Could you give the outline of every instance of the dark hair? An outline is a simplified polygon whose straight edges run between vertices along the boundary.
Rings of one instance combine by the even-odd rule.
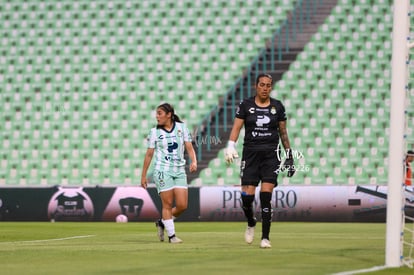
[[[168,114],[169,113],[173,114],[171,116],[172,121],[182,123],[182,122],[177,114],[176,116],[174,109],[172,105],[168,103],[163,103],[157,107],[157,109],[161,109]]]
[[[260,78],[265,77],[270,78],[272,82],[273,85],[273,79],[271,75],[270,74],[262,73],[258,75],[256,79],[256,84],[257,86],[260,80]]]
[[[412,150],[408,150],[407,153],[407,155],[412,156],[414,156],[414,151]]]

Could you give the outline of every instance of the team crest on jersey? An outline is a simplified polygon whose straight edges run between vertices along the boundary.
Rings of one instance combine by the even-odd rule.
[[[177,136],[180,137],[182,137],[183,134],[181,130],[178,130],[177,132]]]
[[[273,106],[272,105],[271,111],[270,111],[272,115],[275,115],[276,113],[277,112],[275,107]]]
[[[165,185],[165,184],[164,180],[160,180],[159,183],[160,187],[164,187]]]

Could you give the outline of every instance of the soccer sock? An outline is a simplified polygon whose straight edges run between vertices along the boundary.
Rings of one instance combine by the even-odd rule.
[[[272,213],[271,201],[272,193],[268,192],[260,192],[261,211],[262,219],[262,239],[269,239],[270,227],[271,227]]]
[[[174,235],[175,235],[175,228],[174,224],[173,219],[170,219],[166,220],[162,220],[163,223],[168,236],[170,237]]]
[[[256,220],[254,216],[253,207],[253,203],[255,195],[247,195],[246,193],[242,192],[241,199],[242,197],[242,204],[243,204],[242,208],[246,217],[248,222],[248,226],[253,227],[256,225]]]

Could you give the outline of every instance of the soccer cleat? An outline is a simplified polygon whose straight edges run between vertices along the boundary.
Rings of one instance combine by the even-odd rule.
[[[246,243],[251,244],[253,242],[254,236],[255,226],[252,227],[248,226],[247,227],[247,228],[245,232],[245,239]]]
[[[170,237],[169,238],[169,243],[173,243],[177,244],[178,243],[182,243],[183,241],[174,235]]]
[[[159,219],[155,224],[157,229],[157,233],[158,237],[161,242],[164,241],[164,231],[165,227],[161,219]]]
[[[260,248],[271,248],[271,244],[269,240],[267,239],[262,239],[260,244]]]

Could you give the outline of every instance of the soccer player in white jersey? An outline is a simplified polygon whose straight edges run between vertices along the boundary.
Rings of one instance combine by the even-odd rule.
[[[242,127],[245,126],[245,134],[243,146],[243,151],[241,163],[241,191],[242,207],[248,224],[245,233],[245,241],[249,244],[253,243],[254,232],[256,224],[256,220],[253,209],[253,205],[256,187],[260,184],[260,198],[262,222],[262,232],[260,248],[271,248],[269,237],[272,215],[272,210],[271,201],[273,189],[277,186],[277,177],[282,168],[287,171],[290,178],[295,172],[294,163],[286,126],[286,119],[285,109],[282,103],[278,100],[270,97],[273,83],[272,76],[268,74],[259,74],[256,80],[256,95],[252,97],[244,99],[238,107],[231,132],[229,138],[228,145],[225,151],[225,158],[227,163],[232,163],[234,158],[238,157],[235,145]],[[285,151],[287,158],[281,167],[279,139],[280,139]]]
[[[188,196],[187,177],[185,169],[186,161],[184,157],[184,150],[186,150],[191,161],[189,165],[189,171],[193,172],[197,170],[197,161],[195,152],[192,143],[191,134],[186,126],[175,113],[173,108],[169,103],[165,103],[158,106],[156,110],[157,127],[152,128],[148,136],[148,146],[144,161],[141,178],[141,186],[147,189],[147,173],[153,157],[155,155],[153,178],[162,202],[162,219],[158,220],[156,224],[160,241],[164,241],[164,229],[167,233],[170,243],[180,243],[183,241],[175,235],[174,219],[186,210],[188,203]],[[175,199],[175,207],[172,206]]]

